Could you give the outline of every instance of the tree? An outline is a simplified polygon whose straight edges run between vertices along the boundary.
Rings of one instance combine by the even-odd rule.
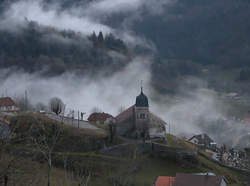
[[[119,114],[126,110],[127,109],[123,106],[120,106],[118,109],[118,114]]]
[[[98,37],[98,43],[100,44],[104,43],[104,39],[103,34],[100,30]]]
[[[33,106],[30,101],[27,94],[28,94],[26,90],[24,95],[15,96],[14,99],[15,102],[17,106],[20,110],[21,111],[28,111],[33,110]]]
[[[52,160],[52,156],[55,149],[56,144],[58,143],[61,137],[62,131],[62,127],[55,123],[44,123],[47,121],[39,121],[39,125],[36,127],[31,127],[33,128],[33,132],[31,129],[31,141],[34,146],[43,156],[47,163],[48,167],[48,178],[47,185],[50,186],[51,184],[51,180]]]
[[[102,111],[100,108],[96,107],[95,107],[91,109],[91,113],[101,113]]]
[[[38,111],[47,111],[47,106],[44,104],[40,102],[38,102],[35,106],[35,110]]]
[[[53,113],[54,112],[57,116],[58,115],[63,112],[64,108],[65,108],[65,104],[63,102],[60,98],[54,97],[55,98],[51,98],[49,102],[49,107]]]
[[[20,156],[17,155],[19,154],[12,154],[10,150],[12,144],[17,143],[23,140],[23,138],[19,136],[17,137],[16,138],[15,131],[15,127],[13,126],[10,127],[7,123],[3,122],[0,122],[0,184],[7,186],[10,180],[11,175],[15,175],[15,177],[17,176],[18,172],[16,171],[19,167],[19,160]]]

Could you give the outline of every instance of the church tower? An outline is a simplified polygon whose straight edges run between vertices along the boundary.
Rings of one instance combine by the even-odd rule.
[[[136,97],[135,112],[135,126],[136,132],[139,136],[140,135],[143,133],[144,135],[148,135],[149,116],[149,107],[148,100],[147,96],[143,93],[143,88],[141,85],[141,94]]]

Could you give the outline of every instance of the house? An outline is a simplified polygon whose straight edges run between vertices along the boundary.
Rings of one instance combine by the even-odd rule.
[[[173,186],[175,179],[175,177],[167,176],[159,176],[156,181],[154,186]]]
[[[115,123],[115,118],[111,115],[107,113],[95,113],[97,112],[93,113],[88,117],[88,121],[91,122],[93,122],[101,124],[106,124]]]
[[[1,98],[0,99],[0,112],[17,112],[19,110],[14,101],[9,97],[3,97]]]
[[[205,148],[215,150],[216,148],[216,143],[206,134],[201,134],[199,135],[195,135],[188,140],[188,141],[201,147],[201,148]]]
[[[127,109],[116,116],[116,124],[117,134],[120,135],[133,138],[138,138],[142,137],[151,138],[165,138],[165,134],[166,134],[165,128],[166,122],[164,121],[158,116],[149,111],[149,104],[147,96],[143,93],[143,90],[141,86],[141,93],[136,98],[135,105],[133,105]]]
[[[172,186],[226,186],[228,185],[228,181],[222,176],[218,176],[206,174],[207,175],[189,174],[179,174],[177,173],[175,178],[174,185]]]

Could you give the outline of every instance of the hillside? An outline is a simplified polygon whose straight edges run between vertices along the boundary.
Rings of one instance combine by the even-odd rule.
[[[177,90],[175,85],[180,83],[184,77],[191,75],[208,81],[210,87],[220,91],[230,92],[236,89],[245,93],[249,91],[246,87],[250,80],[249,49],[250,41],[248,35],[250,27],[248,23],[249,11],[249,2],[245,0],[241,1],[209,0],[202,1],[196,0],[189,1],[185,0],[177,0],[163,5],[158,13],[152,13],[147,6],[142,6],[128,14],[126,10],[119,12],[107,12],[107,15],[100,18],[94,13],[94,19],[98,19],[101,24],[113,29],[114,35],[110,34],[99,36],[99,31],[94,35],[87,37],[74,30],[60,29],[40,24],[26,18],[26,21],[20,29],[18,34],[8,31],[4,29],[0,31],[0,68],[17,67],[29,72],[40,72],[47,76],[53,76],[67,72],[76,72],[80,75],[85,74],[107,73],[121,70],[127,65],[133,56],[140,55],[154,55],[151,70],[153,87],[161,93],[175,94]],[[86,0],[60,0],[55,2],[58,6],[56,11],[63,14],[68,11],[75,11],[75,6],[82,10],[97,2]],[[127,45],[126,37],[123,42],[120,36],[133,33],[134,37],[132,39],[136,46]],[[43,5],[45,9],[53,5],[54,1],[46,0]],[[145,49],[148,42],[152,43],[155,48],[150,51]],[[204,69],[213,72],[207,77],[202,73]],[[147,41],[139,44],[135,41],[142,38]],[[12,5],[11,1],[2,1],[4,5]],[[4,11],[8,10],[9,6],[4,6]],[[156,9],[159,4],[155,3]],[[169,85],[164,84],[167,80]],[[223,78],[224,82],[219,81]]]
[[[7,146],[6,153],[11,155],[8,160],[12,156],[15,163],[14,166],[17,173],[9,171],[10,181],[16,181],[16,183],[21,183],[35,182],[39,180],[41,183],[47,180],[40,176],[37,176],[47,172],[46,161],[43,157],[42,153],[29,142],[30,137],[26,138],[27,134],[39,138],[37,131],[38,126],[45,121],[46,131],[52,133],[54,129],[49,127],[50,125],[54,126],[63,127],[61,139],[57,144],[52,156],[52,165],[57,168],[52,168],[52,182],[56,185],[60,185],[56,178],[61,176],[65,182],[67,181],[72,185],[77,184],[82,179],[90,173],[91,176],[89,184],[93,186],[100,185],[108,186],[115,180],[120,180],[120,182],[136,183],[139,186],[148,185],[153,183],[157,176],[162,175],[174,176],[178,172],[186,173],[209,172],[213,172],[219,175],[225,175],[231,184],[238,185],[243,181],[247,179],[246,175],[221,166],[209,160],[208,156],[204,153],[199,155],[199,164],[190,163],[189,161],[179,161],[169,158],[161,158],[150,153],[147,153],[136,156],[136,158],[130,157],[115,157],[100,154],[98,150],[103,147],[98,145],[101,141],[105,142],[106,134],[98,132],[94,130],[86,130],[73,128],[69,126],[65,126],[52,120],[45,118],[41,115],[30,113],[11,118],[10,119],[13,125],[12,127],[15,131],[17,140],[21,136],[26,141],[15,140]],[[183,141],[173,136],[167,135],[168,145],[175,147],[179,147],[194,150],[194,146]],[[39,171],[33,172],[30,171],[31,167],[40,167]],[[136,149],[130,149],[132,153]],[[32,125],[37,127],[32,129]],[[1,158],[1,163],[5,159]],[[30,130],[32,133],[26,133]],[[75,176],[71,177],[73,173]],[[10,152],[8,149],[12,149]],[[19,176],[13,177],[15,175]]]
[[[72,30],[59,30],[52,27],[46,27],[35,22],[26,20],[24,24],[26,25],[18,30],[19,34],[0,29],[0,68],[8,68],[21,69],[30,73],[38,72],[46,76],[56,76],[66,72],[76,72],[79,74],[87,73],[91,75],[92,73],[97,72],[105,71],[108,67],[114,71],[116,71],[124,67],[130,59],[128,48],[122,40],[115,38],[112,34],[104,35],[101,33],[94,33],[88,36],[85,36]]]

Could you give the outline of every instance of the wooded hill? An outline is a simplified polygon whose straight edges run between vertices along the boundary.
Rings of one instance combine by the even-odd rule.
[[[54,28],[41,26],[35,22],[30,21],[26,21],[26,26],[22,27],[17,33],[3,30],[0,31],[0,68],[18,67],[23,69],[28,72],[42,71],[40,70],[43,69],[45,74],[50,75],[57,75],[67,71],[78,71],[82,73],[91,71],[95,72],[106,68],[115,71],[121,68],[127,64],[130,58],[129,52],[124,42],[111,34],[103,35],[102,32],[94,33],[88,37],[70,30],[62,30],[60,31]]]

